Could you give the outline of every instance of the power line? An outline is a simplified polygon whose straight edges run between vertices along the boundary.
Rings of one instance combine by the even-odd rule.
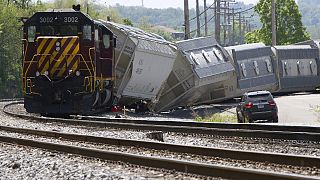
[[[213,6],[215,3],[212,4],[199,14],[199,17],[200,16]],[[188,20],[191,21],[197,18],[198,16],[196,16],[194,17]]]
[[[248,11],[254,8],[255,6],[252,7],[242,11],[236,12],[233,14],[243,13]]]
[[[215,15],[213,15],[208,21],[200,26],[201,29],[204,25],[205,27],[205,24],[210,22],[214,17],[215,19]],[[194,32],[198,30],[196,29],[195,29],[191,31],[190,31],[189,35],[190,34]]]

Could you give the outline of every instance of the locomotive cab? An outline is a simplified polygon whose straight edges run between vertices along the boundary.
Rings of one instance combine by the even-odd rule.
[[[114,79],[114,44],[113,33],[104,25],[93,20],[87,15],[75,10],[60,10],[55,9],[44,12],[37,12],[23,24],[23,60],[22,64],[23,68],[23,90],[26,110],[29,112],[45,114],[85,114],[90,112],[95,109],[111,104],[113,83]]]

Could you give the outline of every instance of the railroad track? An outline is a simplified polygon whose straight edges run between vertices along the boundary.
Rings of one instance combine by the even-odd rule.
[[[243,178],[255,179],[317,179],[317,177],[308,176],[293,174],[280,173],[256,169],[248,169],[229,166],[214,165],[209,163],[204,163],[192,161],[178,160],[160,157],[150,157],[139,155],[120,152],[108,151],[99,149],[45,142],[36,140],[32,140],[24,138],[17,138],[5,136],[0,136],[0,141],[5,142],[57,151],[76,154],[91,157],[115,161],[122,161],[138,165],[158,168],[173,169],[183,172],[201,175],[237,179],[245,179]],[[56,132],[50,131],[43,131],[30,129],[9,127],[5,126],[0,126],[0,131],[1,131],[46,137],[50,137],[67,140],[78,141],[89,143],[95,143],[120,146],[131,146],[150,149],[171,151],[172,152],[193,154],[203,156],[212,156],[221,158],[225,158],[241,160],[246,160],[258,162],[265,162],[295,166],[312,167],[320,168],[320,158],[307,156],[299,156],[280,154],[256,152],[250,152],[244,151],[202,147],[196,146],[187,146],[164,143],[110,138]]]
[[[193,134],[213,135],[229,137],[238,137],[263,138],[289,140],[296,140],[313,141],[320,142],[320,127],[294,126],[265,125],[259,124],[234,124],[212,123],[187,122],[177,121],[161,121],[141,120],[137,120],[118,118],[108,118],[92,116],[73,116],[72,119],[55,118],[35,116],[27,114],[20,114],[15,112],[11,112],[6,108],[10,106],[21,103],[22,102],[15,102],[6,105],[3,109],[4,112],[9,115],[25,119],[29,119],[44,122],[52,122],[63,123],[69,125],[77,125],[82,126],[118,128],[123,129],[145,130],[154,131],[173,132]]]

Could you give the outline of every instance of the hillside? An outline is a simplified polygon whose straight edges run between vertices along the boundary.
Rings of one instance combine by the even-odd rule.
[[[320,0],[299,0],[298,2],[299,8],[301,12],[302,16],[302,21],[305,26],[306,26],[308,31],[313,39],[320,39],[320,27],[319,29],[320,21]]]

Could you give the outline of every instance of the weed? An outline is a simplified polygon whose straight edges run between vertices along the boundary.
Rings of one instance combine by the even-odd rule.
[[[215,122],[226,123],[224,122],[231,123],[236,123],[237,121],[236,115],[232,115],[219,113],[214,113],[216,114],[213,114],[209,116],[203,118],[199,116],[195,117],[195,121],[200,122]]]

